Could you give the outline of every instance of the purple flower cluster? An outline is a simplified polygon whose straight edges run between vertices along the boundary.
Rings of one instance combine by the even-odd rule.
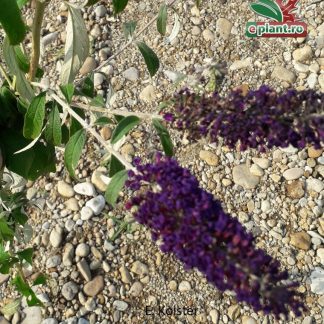
[[[174,100],[174,110],[165,114],[164,118],[173,124],[175,128],[182,130],[188,130],[190,139],[196,140],[202,137],[207,137],[213,142],[217,142],[219,136],[223,138],[225,144],[232,148],[239,142],[241,151],[247,148],[255,148],[265,152],[265,148],[280,147],[286,147],[290,144],[295,147],[302,148],[309,144],[319,147],[324,144],[324,93],[317,93],[312,90],[299,91],[291,89],[281,94],[264,85],[257,90],[250,90],[245,96],[240,89],[233,91],[226,97],[222,97],[217,93],[207,96],[200,96],[186,89],[177,94]]]
[[[275,260],[262,250],[255,247],[253,236],[247,232],[237,219],[225,213],[220,204],[211,194],[200,188],[197,180],[188,169],[182,168],[174,159],[162,157],[158,155],[155,163],[143,165],[136,161],[138,174],[130,171],[128,180],[126,184],[130,189],[136,191],[135,196],[125,205],[128,210],[136,205],[135,219],[150,228],[153,240],[162,239],[162,243],[160,247],[163,252],[172,253],[184,264],[186,269],[196,268],[205,274],[208,281],[213,284],[221,291],[230,290],[235,292],[238,301],[244,301],[248,303],[257,311],[262,310],[265,314],[273,313],[277,318],[281,314],[287,316],[290,308],[298,317],[304,309],[300,294],[296,291],[297,283],[287,283],[288,273],[280,270],[279,262]]]

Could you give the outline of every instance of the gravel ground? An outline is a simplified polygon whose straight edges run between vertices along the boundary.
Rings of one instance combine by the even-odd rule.
[[[198,271],[185,272],[181,264],[171,256],[162,254],[156,244],[152,243],[148,230],[133,222],[132,217],[122,207],[129,194],[124,190],[119,206],[113,210],[105,204],[102,196],[107,182],[105,165],[101,162],[104,151],[90,139],[77,171],[81,184],[71,180],[61,162],[56,172],[34,183],[26,183],[28,198],[41,208],[30,208],[31,223],[35,231],[33,242],[36,251],[33,268],[26,270],[26,276],[36,276],[40,270],[49,276],[49,283],[36,290],[46,309],[22,305],[20,312],[9,318],[0,318],[0,323],[109,323],[263,323],[324,323],[324,219],[323,215],[324,175],[324,150],[316,150],[310,147],[302,150],[292,148],[271,150],[262,154],[254,150],[239,152],[226,147],[202,142],[189,143],[183,134],[171,132],[176,148],[176,156],[182,166],[190,168],[202,185],[218,198],[227,212],[237,217],[256,237],[257,245],[279,260],[290,273],[291,278],[300,282],[309,311],[301,317],[277,321],[273,317],[253,312],[249,306],[237,304],[231,292],[222,294],[209,284]],[[154,49],[161,61],[161,71],[151,80],[136,48],[131,46],[101,71],[106,74],[95,74],[96,91],[105,97],[110,83],[116,92],[114,107],[125,107],[130,110],[154,112],[158,110],[157,103],[170,97],[175,91],[175,72],[190,75],[200,75],[206,66],[222,62],[228,67],[220,91],[225,94],[232,88],[254,89],[265,83],[279,90],[291,87],[324,91],[324,2],[311,5],[312,1],[301,0],[301,14],[308,26],[308,37],[301,39],[247,39],[244,35],[245,22],[256,19],[244,0],[204,0],[199,11],[194,5],[194,1],[178,1],[176,6],[181,22],[181,29],[176,39],[166,45],[153,26],[142,38]],[[121,24],[126,21],[137,20],[141,28],[158,11],[159,2],[131,1],[125,12],[116,18],[112,14],[112,7],[103,2],[83,13],[92,39],[91,56],[81,70],[81,75],[91,71],[119,48],[122,41]],[[65,6],[54,0],[49,6],[43,32],[46,47],[44,83],[56,87],[62,63],[67,11]],[[134,155],[149,158],[160,144],[149,123],[144,122],[126,137],[120,149],[129,161]],[[15,296],[6,277],[0,276],[0,306]],[[167,307],[185,307],[187,313],[180,315],[164,315]],[[112,131],[105,127],[100,130],[103,137],[108,140]],[[58,160],[62,162],[62,151],[57,151]],[[170,18],[169,32],[173,28]],[[323,279],[314,280],[316,275]],[[27,23],[33,20],[28,16]]]

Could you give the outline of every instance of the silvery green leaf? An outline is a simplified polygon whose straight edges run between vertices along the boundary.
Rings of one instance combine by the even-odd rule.
[[[31,101],[35,95],[33,90],[30,84],[27,80],[24,73],[20,68],[16,59],[16,56],[14,48],[12,45],[11,46],[7,37],[6,36],[3,42],[3,53],[4,59],[11,73],[16,76],[16,88],[18,92],[22,97],[30,102],[32,102]]]
[[[66,40],[65,51],[65,56],[64,63],[62,67],[61,78],[61,82],[64,86],[64,84],[73,83],[75,77],[83,64],[89,53],[89,42],[88,35],[85,23],[82,14],[81,9],[68,4],[69,12],[66,31],[67,36]]]
[[[0,311],[3,315],[10,316],[11,316],[16,313],[19,307],[21,302],[21,298],[19,298],[7,304],[0,309]]]
[[[166,40],[165,40],[167,44],[171,43],[177,36],[180,30],[181,26],[180,22],[180,18],[177,12],[175,10],[174,12],[174,24],[171,33],[167,38],[166,36]]]
[[[32,227],[28,224],[25,224],[23,229],[24,239],[25,243],[27,244],[31,239],[33,235],[33,231]]]

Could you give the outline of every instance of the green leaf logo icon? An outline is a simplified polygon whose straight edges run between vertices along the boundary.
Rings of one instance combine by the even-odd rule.
[[[281,9],[277,3],[271,0],[257,0],[259,1],[250,4],[251,9],[256,13],[261,16],[271,19],[272,19],[278,22],[283,22],[283,15]]]

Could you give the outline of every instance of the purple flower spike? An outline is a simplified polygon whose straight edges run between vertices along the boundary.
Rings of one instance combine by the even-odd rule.
[[[263,85],[257,90],[251,90],[244,96],[240,90],[233,91],[226,97],[220,97],[217,93],[209,96],[201,96],[187,90],[181,91],[174,99],[174,109],[164,115],[165,119],[173,124],[176,129],[188,131],[190,139],[197,140],[202,137],[207,137],[213,142],[217,142],[220,136],[224,139],[225,144],[233,149],[238,141],[242,150],[250,147],[264,152],[266,148],[279,147],[286,147],[290,144],[295,147],[302,148],[309,144],[313,145],[318,149],[324,142],[324,93],[317,93],[312,90],[298,91],[291,89],[279,94],[267,86]],[[173,112],[173,119],[169,118]]]
[[[153,240],[162,239],[162,243],[160,247],[163,252],[174,254],[184,265],[186,269],[196,268],[204,274],[209,282],[222,291],[229,289],[235,292],[238,301],[244,301],[251,305],[255,311],[262,311],[266,314],[273,313],[278,319],[281,313],[287,317],[291,309],[298,317],[305,308],[301,300],[301,295],[296,291],[297,283],[288,283],[288,272],[280,270],[280,264],[265,252],[255,247],[253,236],[247,232],[237,219],[224,212],[220,203],[211,194],[200,188],[197,180],[188,169],[182,168],[174,159],[158,156],[154,164],[138,165],[138,174],[131,173],[126,185],[130,188],[140,189],[126,205],[127,209],[137,207],[134,217],[140,223],[150,228]]]

